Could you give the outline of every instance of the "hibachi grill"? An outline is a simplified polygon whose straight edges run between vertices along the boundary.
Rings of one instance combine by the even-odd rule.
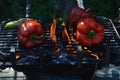
[[[103,42],[99,45],[94,47],[88,47],[82,46],[76,41],[72,41],[69,34],[70,34],[70,30],[67,26],[63,29],[56,27],[56,41],[55,43],[52,39],[51,41],[51,35],[50,37],[51,31],[52,19],[44,18],[38,18],[37,21],[43,24],[44,29],[45,33],[45,38],[44,42],[40,45],[35,46],[34,48],[28,49],[20,45],[18,40],[17,33],[18,29],[17,28],[11,29],[5,29],[4,26],[6,23],[12,20],[16,20],[14,19],[9,19],[5,21],[3,21],[0,25],[0,50],[1,58],[0,56],[1,62],[1,68],[12,67],[19,70],[23,70],[24,66],[28,66],[26,67],[41,69],[53,65],[51,66],[60,65],[66,66],[71,66],[75,68],[80,67],[79,64],[86,65],[95,64],[97,63],[101,65],[102,63],[102,66],[111,63],[115,63],[115,64],[120,61],[116,57],[116,56],[119,57],[120,55],[120,37],[113,23],[110,19],[100,16],[98,16],[97,19],[98,22],[104,25],[105,31],[105,38]],[[64,32],[64,36],[68,36],[65,38],[61,37],[62,35],[62,31],[66,31]],[[109,56],[114,55],[111,57]],[[58,28],[60,29],[57,29]]]
[[[55,73],[55,75],[59,73],[61,74],[61,73],[69,75],[69,74],[73,76],[74,75],[76,76],[77,74],[82,73],[83,77],[85,73],[85,78],[89,77],[91,76],[89,75],[95,76],[91,73],[93,73],[99,68],[106,66],[111,63],[114,64],[119,64],[120,62],[120,36],[117,31],[111,19],[101,16],[97,16],[96,18],[97,22],[101,23],[104,27],[105,31],[103,32],[105,33],[104,40],[98,45],[89,47],[83,46],[77,42],[76,38],[76,28],[70,28],[68,24],[59,25],[61,24],[61,22],[57,22],[55,19],[40,17],[36,19],[35,20],[42,24],[44,31],[45,35],[44,40],[41,44],[37,45],[34,47],[29,49],[24,47],[25,46],[20,45],[17,33],[18,33],[18,28],[7,29],[3,26],[7,23],[14,20],[18,20],[18,18],[12,18],[1,22],[0,25],[0,68],[3,69],[10,67],[14,68],[17,71],[22,71],[29,79],[29,77],[33,77],[33,79],[31,80],[35,80],[37,73],[39,73],[39,75],[46,73],[50,76],[49,72],[51,73]],[[26,0],[26,13],[25,18],[31,18],[31,8],[32,0]],[[81,16],[81,13],[79,13],[75,12],[76,17],[74,16],[70,19],[74,21],[73,17],[77,19],[77,17]],[[83,5],[83,4],[84,3],[80,4]],[[76,0],[79,1],[81,0]],[[90,80],[89,78],[87,79]]]

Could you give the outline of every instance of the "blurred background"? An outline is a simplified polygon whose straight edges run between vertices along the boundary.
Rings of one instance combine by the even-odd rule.
[[[64,7],[62,6],[67,5],[68,11],[66,11],[67,16],[69,16],[69,12],[70,12],[72,7],[76,5],[77,5],[76,0],[32,0],[32,17],[49,17],[53,16],[53,12],[56,13],[57,16],[61,16],[64,8]],[[95,15],[99,16],[103,16],[113,19],[117,17],[118,15],[118,8],[120,8],[120,0],[82,0],[84,1],[84,5],[85,9],[91,9],[89,10],[95,14]],[[0,21],[6,20],[6,19],[10,18],[14,18],[25,17],[25,12],[26,0],[0,0]]]

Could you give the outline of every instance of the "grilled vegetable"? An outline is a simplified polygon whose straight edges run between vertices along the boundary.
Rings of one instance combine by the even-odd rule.
[[[90,17],[94,18],[96,16],[94,14],[89,11],[86,10],[76,6],[76,7],[73,8],[70,14],[69,23],[70,27],[75,25],[76,26],[79,20],[86,17]]]
[[[96,20],[92,18],[85,18],[81,20],[80,20],[78,24],[77,25],[76,38],[79,43],[83,46],[88,46],[86,47],[97,45],[101,43],[104,38],[104,26],[101,24],[96,22]]]
[[[15,28],[19,26],[21,24],[26,20],[25,18],[21,18],[21,19],[16,20],[8,22],[9,23],[6,23],[4,27],[7,28]]]
[[[18,32],[18,37],[20,44],[26,47],[27,48],[33,48],[34,46],[42,43],[44,38],[44,31],[42,25],[38,22],[34,20],[26,20],[26,21],[22,23],[19,27]]]

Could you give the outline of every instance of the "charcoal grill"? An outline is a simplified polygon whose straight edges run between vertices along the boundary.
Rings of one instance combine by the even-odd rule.
[[[38,56],[42,58],[39,59],[43,59],[45,58],[43,57],[48,57],[44,59],[48,59],[48,60],[52,58],[49,58],[54,54],[51,54],[61,46],[56,47],[56,45],[58,45],[58,43],[53,43],[51,40],[49,34],[50,36],[50,28],[52,21],[52,19],[47,19],[41,22],[41,19],[39,19],[37,20],[41,23],[45,23],[42,25],[44,25],[45,35],[45,39],[44,41],[41,45],[37,46],[33,47],[35,48],[29,49],[28,49],[20,45],[19,46],[19,42],[17,38],[17,28],[13,29],[5,29],[4,26],[6,23],[12,20],[14,19],[8,19],[7,21],[3,21],[1,24],[1,32],[0,39],[1,37],[0,45],[1,55],[10,56],[11,56],[11,53],[14,53],[16,55],[21,55],[21,57],[24,57],[22,58],[29,56],[32,58],[30,59],[35,58],[37,59]],[[68,45],[72,45],[67,47],[67,48],[71,48],[70,47],[74,49],[70,50],[68,50],[72,53],[71,54],[73,54],[72,52],[74,51],[71,50],[78,51],[77,50],[77,44],[73,43],[74,44],[66,44]],[[18,61],[21,65],[28,64],[30,63],[25,62],[27,63],[22,62],[22,60],[20,61],[20,60]],[[30,64],[35,64],[35,62],[31,63]],[[48,22],[43,22],[46,21]]]
[[[53,43],[50,38],[49,33],[50,35],[50,26],[52,22],[52,20],[50,19],[45,19],[45,17],[43,21],[43,18],[38,18],[37,20],[41,23],[43,23],[46,36],[45,34],[45,40],[42,44],[31,49],[27,49],[19,44],[17,37],[17,28],[11,29],[5,29],[4,26],[6,23],[12,20],[16,20],[14,19],[9,19],[5,21],[3,21],[0,25],[0,46],[1,62],[1,66],[7,67],[12,66],[12,67],[27,66],[34,66],[34,67],[39,65],[39,67],[45,65],[43,66],[54,65],[69,65],[76,66],[76,65],[78,62],[80,57],[79,54],[84,54],[80,51],[79,51],[78,47],[80,47],[80,45],[76,43],[66,44],[65,45],[65,49],[66,47],[73,48],[64,52],[63,50],[63,52],[66,57],[61,59],[56,59],[60,57],[58,57],[54,56],[53,53],[54,51],[58,49],[59,48],[55,45],[59,45],[57,43]],[[98,22],[104,25],[105,29],[105,38],[103,42],[99,45],[94,47],[90,47],[87,49],[89,49],[100,57],[99,60],[83,59],[79,62],[82,64],[89,64],[93,63],[93,64],[97,62],[99,63],[103,63],[104,61],[108,61],[105,63],[114,63],[119,62],[120,52],[120,37],[114,25],[111,20],[111,19],[106,18],[101,16],[98,16],[97,19]],[[17,55],[20,55],[20,59],[16,60],[15,56]],[[102,56],[100,56],[99,55],[101,52],[105,54]],[[111,56],[109,55],[113,55],[112,58],[107,56]],[[61,46],[58,47],[61,48]],[[86,57],[86,55],[83,56]],[[69,55],[70,57],[67,56]],[[68,45],[70,46],[67,46]]]
[[[102,16],[97,16],[97,21],[105,26],[105,38],[101,44],[97,46],[93,47],[89,47],[87,48],[93,52],[91,53],[93,53],[99,57],[99,59],[95,59],[95,58],[93,55],[91,59],[90,53],[87,53],[87,54],[81,51],[84,47],[85,46],[82,46],[77,43],[72,42],[71,44],[67,43],[62,43],[61,41],[61,44],[52,42],[49,35],[50,35],[50,26],[52,22],[52,19],[48,18],[40,18],[42,17],[35,19],[43,25],[45,33],[45,38],[44,42],[40,45],[38,45],[31,49],[28,49],[20,45],[17,37],[17,28],[11,29],[5,29],[4,26],[7,22],[14,20],[18,20],[16,19],[9,19],[1,22],[0,27],[0,68],[12,67],[17,70],[22,71],[28,70],[28,69],[32,70],[34,68],[36,72],[38,69],[44,72],[46,71],[53,70],[51,71],[55,70],[55,69],[64,71],[65,69],[69,70],[73,69],[80,69],[80,71],[81,65],[85,65],[89,66],[93,64],[93,65],[97,63],[101,66],[107,65],[110,63],[116,64],[120,63],[120,37],[112,21],[112,20]],[[29,0],[25,0],[27,1],[26,13],[26,17],[30,17],[30,11],[31,5]],[[58,50],[59,48],[60,50],[58,55],[54,55],[53,53]],[[21,57],[18,59],[16,59],[17,54],[18,55]],[[70,33],[70,29],[68,27],[68,34]],[[86,68],[86,67],[82,67],[83,68],[87,69]],[[102,54],[102,55],[100,54],[101,52]],[[28,71],[27,75],[29,73]],[[60,54],[62,55],[59,55]]]

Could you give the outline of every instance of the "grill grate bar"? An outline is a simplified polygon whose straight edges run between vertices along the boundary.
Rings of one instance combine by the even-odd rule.
[[[118,54],[120,51],[119,52],[120,44],[120,40],[118,32],[117,32],[115,27],[110,19],[103,17],[98,17],[99,22],[103,24],[105,27],[105,39],[104,43],[108,43],[110,48],[114,51],[111,52],[116,53]]]

